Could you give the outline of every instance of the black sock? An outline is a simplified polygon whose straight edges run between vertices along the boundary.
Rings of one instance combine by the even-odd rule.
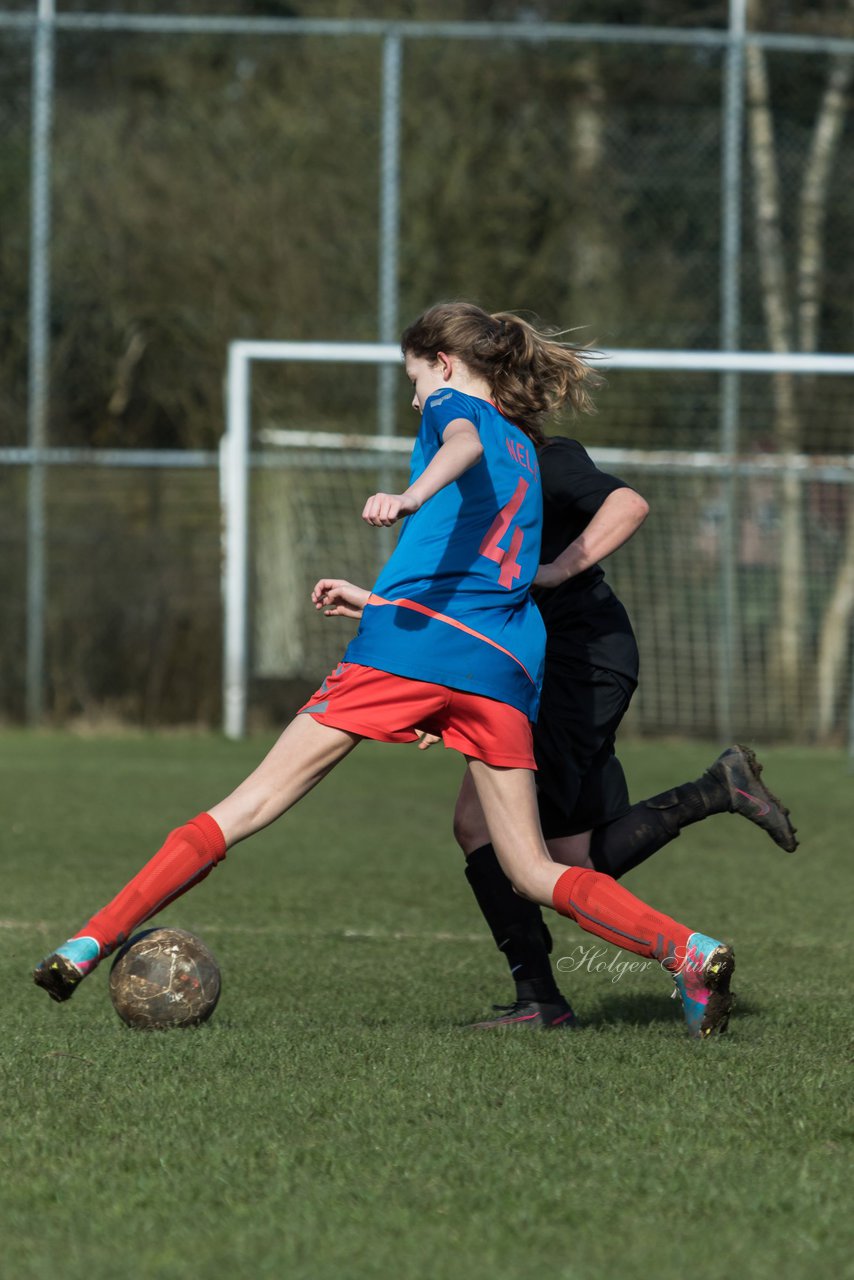
[[[594,829],[591,837],[590,856],[595,869],[617,879],[640,864],[679,835],[682,828],[702,820],[711,814],[732,811],[728,791],[705,773],[699,780],[685,784],[634,805],[625,816]]]
[[[505,955],[516,986],[516,997],[520,1000],[549,1001],[559,995],[549,960],[552,941],[538,905],[516,894],[510,881],[503,871],[491,843],[474,851],[466,860],[466,875],[481,911],[501,952]]]

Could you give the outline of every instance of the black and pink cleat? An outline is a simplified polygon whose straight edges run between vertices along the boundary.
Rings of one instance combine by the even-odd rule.
[[[505,1028],[513,1028],[537,1030],[566,1029],[575,1029],[578,1025],[576,1017],[568,1002],[560,996],[555,1000],[547,1002],[519,1000],[508,1006],[493,1005],[497,1016],[467,1025],[467,1029],[482,1030]]]
[[[761,781],[762,767],[751,748],[741,745],[728,747],[707,770],[706,774],[728,793],[732,812],[739,813],[766,831],[779,847],[789,852],[797,850],[796,829],[792,826],[788,810]]]

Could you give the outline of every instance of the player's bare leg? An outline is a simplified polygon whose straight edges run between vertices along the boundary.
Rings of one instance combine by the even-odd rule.
[[[113,900],[36,967],[32,978],[58,1003],[70,999],[80,982],[139,926],[208,875],[230,847],[273,822],[317,784],[360,740],[360,736],[318,723],[309,715],[299,715],[289,724],[257,769],[224,800],[171,833],[162,847]]]
[[[207,811],[224,833],[228,848],[272,823],[318,784],[361,740],[358,735],[320,723],[309,714],[300,714],[288,725],[262,762],[228,797]]]
[[[469,769],[490,837],[502,868],[519,894],[541,904],[551,906],[553,892],[564,868],[553,862],[541,834],[533,772],[528,769],[495,767],[469,757]]]
[[[490,842],[489,830],[471,770],[467,769],[461,785],[454,816],[454,832],[456,840],[467,857],[475,850]],[[591,830],[574,835],[545,840],[545,844],[552,860],[567,866],[581,866],[593,868],[593,863],[590,857]]]

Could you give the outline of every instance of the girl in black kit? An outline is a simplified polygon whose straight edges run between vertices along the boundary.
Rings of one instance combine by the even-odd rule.
[[[540,817],[548,848],[555,862],[593,868],[617,879],[675,838],[683,827],[716,813],[737,812],[761,826],[781,848],[791,851],[798,846],[787,812],[760,780],[761,767],[749,747],[731,746],[699,778],[632,806],[625,777],[615,751],[615,737],[638,681],[638,649],[627,613],[606,582],[599,562],[626,542],[645,519],[649,508],[643,498],[619,479],[601,472],[577,440],[545,439],[538,451],[544,502],[543,543],[533,594],[546,622],[547,642],[541,710],[533,733]],[[469,774],[465,775],[454,817],[454,833],[466,857],[466,874],[484,917],[515,978],[516,1000],[474,1027],[569,1028],[576,1022],[570,1007],[556,985],[549,958],[552,942],[538,905],[517,895],[498,864]]]

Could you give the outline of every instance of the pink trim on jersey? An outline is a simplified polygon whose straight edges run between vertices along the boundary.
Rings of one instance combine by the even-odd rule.
[[[406,598],[399,598],[395,600],[387,600],[372,593],[365,604],[397,606],[407,608],[454,627],[490,645],[509,657],[520,666],[524,673],[531,683],[535,683],[527,670],[518,658],[508,650],[486,636],[469,627],[457,620],[433,610],[424,605]]]

